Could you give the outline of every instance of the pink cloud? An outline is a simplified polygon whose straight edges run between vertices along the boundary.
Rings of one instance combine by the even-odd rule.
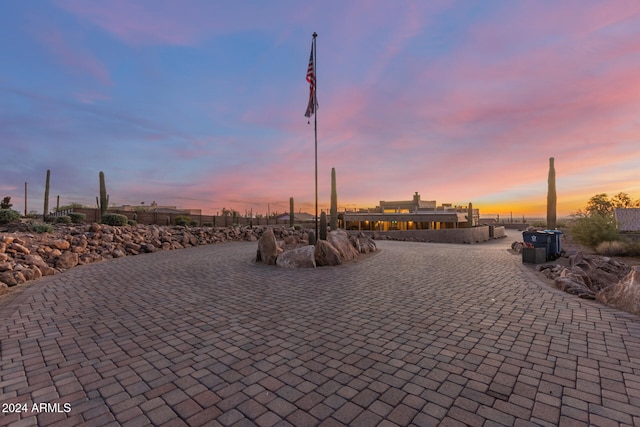
[[[277,20],[272,18],[287,12],[286,8],[270,8],[262,14],[246,13],[248,7],[241,4],[191,0],[178,2],[167,0],[140,1],[136,2],[125,0],[112,0],[108,2],[89,2],[81,0],[55,0],[58,6],[72,13],[81,19],[86,20],[114,35],[124,42],[135,46],[153,44],[180,45],[192,45],[211,35],[246,29],[256,30],[262,28],[273,28]]]
[[[546,3],[508,3],[489,24],[467,28],[466,40],[436,59],[406,50],[421,42],[437,15],[412,4],[397,12],[397,5],[367,8],[367,2],[347,4],[341,16],[324,16],[320,7],[295,8],[293,23],[306,26],[310,17],[323,17],[317,22],[332,22],[331,33],[319,26],[322,62],[332,56],[333,63],[321,62],[328,75],[320,75],[319,143],[320,205],[328,201],[330,167],[337,167],[340,203],[374,206],[381,199],[406,199],[418,190],[424,198],[461,204],[494,194],[525,194],[544,195],[548,156],[555,156],[559,178],[596,176],[608,185],[629,184],[629,176],[611,173],[614,168],[630,158],[640,158],[638,149],[629,148],[640,134],[637,118],[640,68],[636,59],[640,50],[636,5],[628,2],[619,7],[574,3],[557,5],[550,14]],[[249,150],[241,136],[236,140],[184,135],[159,123],[149,123],[114,112],[109,116],[131,125],[141,137],[180,141],[168,149],[177,170],[185,161],[208,157],[230,161],[209,171],[191,168],[187,180],[204,184],[167,186],[168,177],[156,182],[168,195],[189,206],[214,209],[272,205],[272,210],[287,210],[289,196],[295,196],[297,205],[308,211],[313,208],[313,129],[302,116],[306,92],[302,77],[309,49],[306,41],[300,67],[300,99],[280,101],[278,105],[257,104],[290,97],[275,86],[261,88],[260,100],[246,107],[227,104],[212,106],[217,121],[222,115],[232,125],[270,134]],[[224,12],[217,3],[191,3],[183,7],[171,2],[146,3],[117,1],[106,4],[68,0],[61,0],[57,3],[84,22],[89,22],[131,45],[157,44],[188,45],[220,33],[245,28],[260,29],[270,25],[268,15],[260,18],[265,22],[227,19],[242,11],[227,5]],[[278,30],[277,43],[282,43],[297,30]],[[361,49],[370,49],[368,58],[362,61]],[[397,63],[403,67],[401,77],[394,73]],[[596,185],[583,189],[589,194]],[[299,123],[291,118],[299,113]]]
[[[438,133],[451,137],[470,137],[491,138],[491,143],[497,142],[504,148],[510,145],[535,144],[537,150],[545,147],[555,150],[584,148],[586,139],[599,144],[598,138],[618,133],[618,127],[632,119],[629,112],[638,109],[637,95],[640,85],[636,77],[640,64],[627,61],[623,63],[609,62],[607,57],[595,55],[587,49],[572,50],[565,44],[536,46],[521,52],[515,52],[488,62],[484,57],[496,36],[490,28],[486,34],[476,28],[472,30],[476,41],[459,53],[454,61],[435,69],[428,70],[427,74],[438,76],[441,82],[438,98],[430,105],[419,108],[421,115],[430,118]],[[638,42],[626,40],[623,52],[638,50]]]
[[[173,3],[174,7],[169,3],[159,0],[152,5],[144,5],[138,2],[114,0],[107,3],[70,0],[60,0],[56,2],[60,7],[73,13],[77,16],[87,20],[113,34],[125,42],[136,44],[158,43],[180,45],[190,44],[197,38],[200,31],[197,24],[203,18],[198,18],[197,14],[189,16],[193,8],[179,6],[179,3]],[[195,26],[182,25],[176,18],[190,18],[196,18]]]
[[[66,68],[68,72],[78,75],[88,76],[98,81],[107,86],[111,86],[113,83],[106,67],[89,51],[82,46],[82,43],[77,40],[71,41],[58,29],[53,27],[33,29],[37,38],[48,50],[55,58],[58,62]],[[96,97],[94,92],[93,99],[99,99],[103,94]]]

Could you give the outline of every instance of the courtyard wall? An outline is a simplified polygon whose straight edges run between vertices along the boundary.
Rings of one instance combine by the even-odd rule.
[[[494,238],[501,238],[506,236],[504,226],[479,226],[471,228],[443,229],[437,230],[402,230],[380,231],[361,231],[366,235],[378,240],[394,240],[441,243],[475,243],[484,242]]]

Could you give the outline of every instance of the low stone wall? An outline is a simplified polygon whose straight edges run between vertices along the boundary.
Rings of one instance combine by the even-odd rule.
[[[507,229],[513,229],[522,231],[527,230],[530,226],[530,224],[524,223],[503,223],[500,225]]]
[[[446,243],[477,243],[487,241],[493,238],[502,238],[506,236],[504,226],[479,226],[471,228],[446,229],[440,230],[404,230],[382,231],[362,231],[365,235],[370,236],[376,240],[394,240],[423,242]],[[490,230],[493,229],[493,234]]]
[[[273,218],[249,218],[238,216],[221,216],[178,213],[148,212],[144,211],[140,212],[109,209],[108,213],[120,214],[125,216],[130,220],[135,220],[138,224],[166,226],[175,224],[176,217],[181,216],[187,216],[199,226],[206,224],[212,224],[217,227],[244,226],[258,226],[271,225],[288,226],[288,221],[277,221]],[[86,215],[85,223],[100,222],[100,217],[99,210],[95,208],[74,208],[73,213],[81,213]],[[300,224],[306,228],[312,228],[314,223]]]

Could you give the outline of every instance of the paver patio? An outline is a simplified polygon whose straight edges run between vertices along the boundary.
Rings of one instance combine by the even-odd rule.
[[[512,240],[472,246],[378,241],[380,252],[350,265],[304,270],[286,270],[252,263],[257,243],[230,243],[125,258],[80,267],[26,286],[0,306],[0,425],[126,425],[324,426],[533,425],[640,425],[640,317],[554,290],[506,249]]]

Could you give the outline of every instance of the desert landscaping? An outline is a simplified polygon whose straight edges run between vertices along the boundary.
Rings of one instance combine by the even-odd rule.
[[[0,231],[0,295],[12,287],[45,276],[57,274],[79,265],[88,264],[121,257],[234,241],[252,241],[257,243],[256,260],[286,268],[309,267],[337,265],[354,260],[361,253],[368,253],[376,250],[375,242],[363,236],[348,236],[344,230],[330,231],[326,240],[319,240],[313,245],[309,245],[308,232],[301,228],[279,226],[273,227],[260,226],[204,227],[142,225],[112,226],[98,223],[66,225],[56,224],[52,233],[36,233],[31,231],[27,223],[6,224]]]
[[[56,224],[52,233],[38,233],[31,231],[28,223],[6,224],[0,234],[0,295],[10,292],[11,288],[42,277],[61,273],[76,266],[128,256],[236,241],[256,242],[256,253],[254,261],[282,268],[310,268],[341,265],[355,260],[362,254],[374,253],[377,249],[375,241],[361,234],[350,234],[340,229],[326,232],[326,239],[309,242],[310,233],[301,227],[269,226],[196,227],[180,226],[137,225],[115,226],[95,223],[87,224]],[[570,245],[568,251],[556,261],[534,266],[539,275],[556,288],[584,299],[591,299],[636,314],[640,314],[640,266],[634,265],[634,258],[627,261],[586,252],[578,245]],[[511,250],[520,254],[522,243],[514,242]]]

